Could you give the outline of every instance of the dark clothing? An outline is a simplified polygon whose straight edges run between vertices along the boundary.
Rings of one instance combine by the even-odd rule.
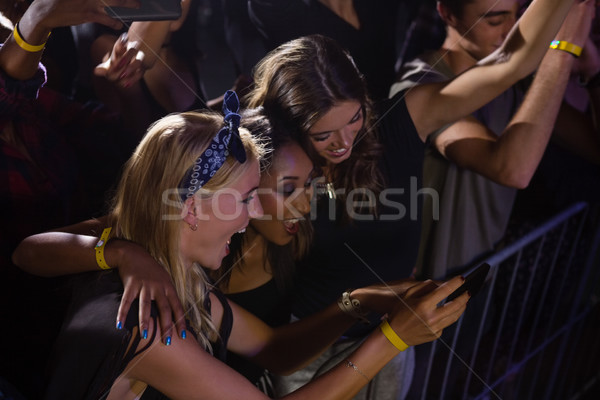
[[[83,274],[74,280],[75,285],[73,299],[54,350],[55,357],[49,368],[51,375],[45,399],[94,399],[103,398],[110,390],[115,380],[136,355],[146,350],[153,341],[154,337],[149,337],[146,346],[136,353],[141,338],[137,329],[139,306],[137,301],[132,305],[122,330],[115,328],[116,317],[123,289],[117,270],[106,272],[95,272]],[[231,309],[220,292],[214,292],[225,308],[220,330],[221,340],[213,345],[213,354],[223,360],[233,321]],[[145,400],[165,398],[162,394],[148,386],[142,397]],[[151,309],[153,327],[152,332],[156,334],[158,313],[154,303]],[[210,299],[207,295],[204,306],[210,311]],[[188,327],[188,332],[194,332]]]
[[[13,265],[10,258],[17,244],[27,236],[89,218],[100,213],[105,201],[105,192],[117,178],[119,169],[133,146],[126,143],[128,136],[119,127],[117,117],[95,103],[79,104],[49,89],[42,88],[46,76],[44,67],[40,66],[33,78],[22,81],[13,79],[0,70],[0,222],[0,324],[3,328],[0,337],[0,374],[30,398],[40,398],[42,371],[69,297],[62,287],[62,279],[49,280],[30,276]],[[26,325],[29,329],[17,329]],[[30,321],[36,321],[32,328]]]
[[[259,318],[270,326],[280,326],[288,323],[290,318],[289,301],[278,289],[274,279],[271,279],[266,283],[256,288],[242,292],[226,294],[228,298]],[[227,364],[238,372],[243,375],[251,382],[257,385],[264,391],[263,383],[259,382],[265,373],[265,369],[252,363],[244,358],[233,353],[228,353],[227,358]]]
[[[229,299],[242,307],[266,323],[270,326],[277,326],[285,324],[289,322],[289,313],[288,304],[285,300],[284,295],[277,287],[275,280],[272,279],[259,287],[242,292],[236,293],[230,293],[226,295]]]
[[[14,80],[0,71],[0,132],[12,126],[15,138],[14,142],[5,137],[0,140],[0,208],[2,256],[8,258],[16,245],[26,236],[90,217],[104,205],[103,193],[116,178],[119,169],[131,147],[123,149],[122,143],[124,135],[119,135],[118,118],[96,103],[78,104],[51,90],[41,88],[45,80],[45,68],[41,67],[32,79],[25,81]]]
[[[377,126],[383,150],[380,167],[386,180],[386,185],[380,196],[382,203],[377,215],[369,221],[352,220],[348,225],[329,218],[327,208],[334,205],[335,201],[324,198],[319,199],[316,218],[314,222],[315,236],[309,255],[297,266],[298,276],[295,294],[293,314],[301,318],[323,309],[334,301],[347,289],[368,286],[366,285],[410,277],[416,262],[421,225],[421,199],[417,196],[422,177],[422,169],[425,145],[421,140],[411,120],[403,98],[403,92],[383,104],[380,115],[386,115]],[[362,335],[365,331],[364,326],[355,328],[353,335]]]
[[[224,35],[234,61],[235,76],[238,76],[242,74],[248,77],[252,77],[252,69],[256,64],[266,53],[265,45],[262,37],[254,25],[251,21],[248,13],[247,0],[221,0],[224,20]]]
[[[360,22],[360,29],[355,28],[317,0],[249,0],[250,18],[265,38],[266,48],[270,50],[290,40],[312,34],[320,34],[333,38],[349,51],[355,61],[358,68],[365,76],[371,96],[381,99],[387,98],[389,89],[394,77],[394,67],[396,60],[396,22],[399,0],[354,0],[354,6]]]

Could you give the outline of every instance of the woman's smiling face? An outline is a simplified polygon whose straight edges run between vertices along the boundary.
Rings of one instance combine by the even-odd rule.
[[[195,262],[208,269],[218,269],[221,265],[223,259],[229,252],[229,245],[231,237],[236,233],[245,229],[251,218],[259,218],[263,215],[261,205],[255,193],[259,184],[259,170],[258,161],[253,160],[246,171],[234,182],[226,188],[219,190],[209,197],[205,198],[195,195],[194,200],[188,214],[184,219],[180,246],[184,260],[190,265]],[[194,226],[193,230],[187,225]]]
[[[357,135],[363,126],[364,122],[364,113],[362,105],[357,101],[344,101],[335,105],[311,127],[308,134],[315,151],[329,163],[334,164],[338,164],[349,158],[351,154],[353,145]]]
[[[260,184],[258,194],[264,213],[263,218],[251,220],[250,225],[268,241],[278,245],[285,245],[291,242],[300,227],[298,221],[310,212],[311,184],[313,165],[311,161],[300,145],[294,142],[289,142],[276,149],[271,167],[261,175]]]

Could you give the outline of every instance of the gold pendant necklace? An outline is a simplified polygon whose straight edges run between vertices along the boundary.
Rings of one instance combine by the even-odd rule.
[[[332,182],[317,182],[316,186],[318,190],[317,194],[322,194],[326,195],[329,199],[336,199],[336,195],[334,186]]]

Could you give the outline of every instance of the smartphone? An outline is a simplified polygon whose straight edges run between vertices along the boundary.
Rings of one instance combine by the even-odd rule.
[[[458,297],[466,291],[469,291],[472,297],[476,295],[479,291],[483,285],[487,277],[488,273],[490,269],[490,265],[486,263],[483,263],[475,269],[471,271],[467,276],[466,274],[464,283],[451,294],[446,298],[445,302],[451,301]]]
[[[108,15],[111,17],[124,22],[143,21],[177,20],[181,15],[181,0],[141,0],[141,5],[138,9],[122,7],[112,7],[106,6],[105,9]]]

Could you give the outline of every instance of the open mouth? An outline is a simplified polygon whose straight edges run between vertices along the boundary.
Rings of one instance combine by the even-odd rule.
[[[283,223],[284,227],[289,234],[294,235],[299,231],[299,219],[291,219],[287,220],[284,220]]]
[[[340,157],[344,155],[348,152],[349,149],[347,148],[339,148],[341,149],[329,150],[328,151],[328,152],[331,156],[336,157]]]

